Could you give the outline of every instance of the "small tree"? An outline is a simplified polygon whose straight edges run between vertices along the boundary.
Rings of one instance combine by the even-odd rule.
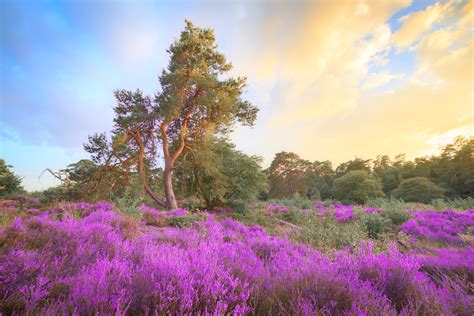
[[[393,191],[392,196],[403,200],[407,202],[415,202],[430,203],[433,199],[442,198],[444,197],[444,189],[432,182],[428,178],[422,177],[415,177],[413,178],[407,179],[401,182],[399,186]]]
[[[21,182],[21,178],[13,173],[10,169],[12,166],[6,164],[4,160],[0,159],[0,199],[6,198],[22,190]]]
[[[333,189],[332,192],[335,198],[341,200],[347,200],[358,203],[364,203],[371,198],[383,197],[384,195],[381,184],[378,179],[364,170],[355,170],[347,173],[334,181]]]
[[[256,156],[250,156],[235,149],[233,144],[224,139],[220,139],[212,138],[195,148],[195,154],[192,160],[184,162],[185,168],[177,168],[176,179],[181,185],[183,193],[189,190],[188,195],[196,195],[205,202],[205,206],[209,208],[227,205],[236,208],[242,208],[248,203],[255,200],[261,192],[266,190],[267,186],[266,176],[260,168],[261,158]]]
[[[186,26],[179,39],[172,44],[168,51],[171,56],[169,64],[160,77],[161,90],[156,96],[155,100],[157,117],[160,123],[159,130],[164,158],[163,182],[168,208],[176,208],[177,204],[172,183],[172,174],[175,163],[185,149],[192,151],[192,143],[210,134],[228,132],[230,127],[237,122],[247,125],[253,125],[258,109],[248,102],[241,99],[246,82],[246,78],[237,78],[223,77],[232,67],[221,53],[217,51],[214,34],[211,29],[203,29],[196,27],[190,22],[186,20]]]

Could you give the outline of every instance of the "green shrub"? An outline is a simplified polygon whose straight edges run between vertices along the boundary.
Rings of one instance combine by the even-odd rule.
[[[393,210],[385,211],[384,210],[383,215],[387,217],[394,225],[400,225],[408,221],[409,217],[409,213],[405,210],[401,209],[402,210],[395,210],[391,209]]]
[[[283,199],[273,199],[269,200],[269,203],[284,205],[290,208],[298,209],[299,210],[312,208],[312,201],[305,197],[303,197],[297,194],[295,194],[295,196],[291,198]]]
[[[194,215],[188,215],[186,216],[172,217],[168,219],[167,224],[169,226],[181,228],[188,227],[193,227],[193,226],[196,221],[200,221],[205,219],[204,216]]]
[[[434,209],[440,210],[451,209],[457,209],[461,210],[474,209],[474,198],[470,197],[464,199],[460,199],[460,198],[452,200],[436,199],[432,201],[431,202],[431,206],[432,205]]]
[[[360,221],[363,228],[370,238],[376,239],[387,227],[387,226],[391,224],[391,219],[383,217],[378,214],[372,213],[365,213],[360,216]]]
[[[367,201],[366,206],[372,207],[376,207],[382,210],[380,215],[388,219],[395,225],[399,225],[405,223],[409,218],[409,213],[405,210],[414,209],[428,209],[432,206],[421,204],[412,203],[401,201],[403,200],[380,198],[375,199],[371,199]]]
[[[407,202],[415,202],[430,203],[432,200],[444,198],[444,194],[445,190],[429,180],[428,178],[424,177],[414,177],[402,181],[398,187],[392,192],[392,196],[399,199],[403,200]]]
[[[331,251],[335,249],[339,249],[346,246],[355,246],[362,240],[367,239],[367,234],[361,226],[359,222],[339,223],[337,221],[333,216],[326,216],[324,219],[320,219],[312,214],[306,214],[300,212],[300,216],[293,215],[297,222],[292,222],[303,229],[299,233],[291,238],[295,241],[305,243],[313,246],[322,251]]]
[[[138,219],[142,217],[142,213],[140,212],[138,208],[144,201],[143,197],[134,198],[126,196],[121,197],[113,199],[112,201],[113,203],[119,211],[121,213],[128,216]]]

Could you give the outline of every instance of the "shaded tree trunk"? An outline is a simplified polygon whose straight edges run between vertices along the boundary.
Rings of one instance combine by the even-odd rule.
[[[169,209],[176,209],[178,208],[176,198],[173,190],[172,183],[172,167],[167,164],[166,165],[163,174],[164,187],[167,205]]]
[[[138,166],[138,171],[143,190],[158,204],[164,207],[166,207],[166,203],[159,198],[153,191],[150,187],[148,183],[147,175],[146,173],[144,159],[145,161],[145,148],[143,143],[141,139],[141,135],[138,133],[137,137],[135,138],[138,145],[139,145]]]
[[[165,167],[163,173],[163,182],[166,199],[168,209],[177,209],[177,203],[173,188],[172,179],[172,170],[175,162],[177,158],[181,153],[184,147],[184,140],[181,139],[181,143],[177,151],[172,155],[170,155],[167,134],[166,134],[168,126],[166,123],[162,123],[160,127],[161,134],[162,138],[163,151],[165,163]]]
[[[160,125],[160,130],[162,138],[163,151],[165,163],[165,168],[163,174],[164,187],[168,208],[173,209],[177,209],[177,203],[175,195],[173,190],[172,179],[172,170],[176,161],[183,151],[186,145],[185,139],[185,135],[187,131],[187,126],[191,116],[191,114],[195,108],[195,104],[192,104],[190,109],[186,113],[179,134],[179,144],[175,152],[171,154],[169,148],[167,131],[168,127],[168,123],[164,122]],[[199,88],[194,97],[194,98],[199,94]]]

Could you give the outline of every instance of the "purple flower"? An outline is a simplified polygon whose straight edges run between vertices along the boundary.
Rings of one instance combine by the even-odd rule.
[[[274,210],[275,211],[281,212],[288,213],[289,210],[287,206],[271,203],[270,203],[267,208],[267,209],[271,214]]]
[[[470,228],[474,227],[474,214],[469,212],[456,212],[451,210],[439,211],[427,210],[429,211],[423,211],[411,212],[412,218],[401,226],[403,232],[416,237],[444,242],[450,244],[454,244],[461,245],[466,243],[460,237],[461,234],[466,234]]]
[[[449,272],[472,271],[472,249],[465,251],[446,249],[429,256],[400,252],[392,244],[386,253],[374,252],[371,242],[326,255],[307,245],[292,243],[289,239],[271,235],[259,226],[248,226],[229,218],[219,221],[212,215],[206,221],[196,222],[193,228],[149,227],[143,223],[128,227],[134,230],[133,238],[126,232],[127,221],[108,204],[76,203],[60,207],[69,211],[78,211],[82,217],[66,216],[55,216],[56,210],[43,212],[40,216],[17,218],[0,233],[2,248],[0,255],[0,287],[3,302],[15,302],[18,314],[90,314],[199,314],[208,315],[289,314],[382,315],[411,314],[436,315],[469,314],[473,296],[460,285],[446,280],[436,283],[430,278],[429,267],[434,266]],[[143,205],[144,218],[148,214],[167,220],[167,215],[185,216],[187,212],[183,209],[163,212]],[[335,206],[334,214],[344,221],[353,215],[353,206]],[[442,215],[451,219],[461,216],[454,212],[447,212]],[[277,206],[274,211],[284,209]]]
[[[380,209],[375,207],[366,207],[368,208],[363,208],[363,211],[367,213],[379,213],[380,211]]]

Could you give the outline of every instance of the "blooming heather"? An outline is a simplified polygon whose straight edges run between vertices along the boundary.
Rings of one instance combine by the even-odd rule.
[[[403,232],[421,238],[443,242],[455,245],[461,245],[465,243],[462,239],[460,235],[468,233],[474,229],[474,210],[468,210],[464,212],[456,212],[451,210],[447,210],[440,212],[431,210],[425,211],[411,212],[413,218],[408,221],[401,226]]]
[[[337,205],[334,205],[335,209],[333,212],[333,214],[336,218],[338,222],[342,223],[343,222],[350,222],[354,220],[356,216],[353,210],[354,206],[348,206],[339,204],[335,204]]]
[[[62,212],[62,208],[27,218],[17,218],[4,230],[0,232],[0,312],[7,314],[103,314],[238,315],[256,314],[263,315],[313,315],[317,314],[354,315],[391,315],[400,314],[446,315],[472,312],[472,295],[464,288],[456,283],[436,283],[422,271],[423,257],[410,253],[402,254],[394,246],[386,253],[376,253],[369,242],[353,253],[346,251],[335,252],[330,258],[307,245],[291,243],[288,239],[269,235],[260,226],[246,226],[229,218],[218,222],[211,215],[208,220],[197,222],[192,228],[151,227],[141,223],[129,224],[130,219],[119,214],[108,204],[68,205],[75,208],[75,216],[54,216]],[[185,210],[173,212],[183,215]]]
[[[287,206],[282,205],[278,204],[270,203],[267,207],[269,214],[273,214],[274,211],[279,212],[288,213],[289,210]]]
[[[364,207],[362,208],[363,212],[368,213],[379,213],[380,211],[380,209],[375,207]]]

